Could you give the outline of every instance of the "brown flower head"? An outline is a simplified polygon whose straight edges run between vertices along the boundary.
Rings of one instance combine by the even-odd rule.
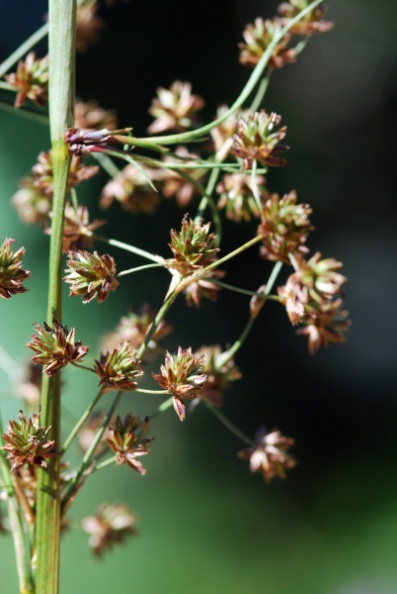
[[[136,389],[138,385],[135,380],[144,373],[140,366],[140,361],[137,357],[136,351],[132,351],[127,342],[110,352],[101,354],[100,359],[95,361],[95,365],[94,370],[100,378],[100,382],[103,392],[124,390],[122,391],[132,391]]]
[[[291,63],[295,61],[295,50],[287,47],[292,35],[288,33],[279,39],[281,30],[283,25],[280,19],[269,20],[264,20],[259,17],[252,24],[248,24],[243,33],[245,43],[239,43],[239,48],[241,51],[239,60],[241,64],[251,67],[255,67],[271,43],[277,38],[279,40],[271,55],[268,65],[269,68],[280,68],[286,64]]]
[[[100,130],[105,128],[109,130],[113,130],[117,128],[117,118],[116,113],[112,110],[106,110],[100,107],[95,100],[90,100],[84,103],[81,99],[77,99],[75,103],[74,114],[74,128],[79,129],[96,130]]]
[[[234,136],[234,144],[230,152],[243,160],[242,170],[250,169],[254,161],[258,161],[264,165],[273,166],[285,166],[286,160],[278,156],[279,153],[284,151],[289,148],[280,142],[286,137],[286,125],[276,130],[282,118],[274,112],[269,114],[263,110],[249,115],[247,119],[238,119],[237,132]]]
[[[219,250],[215,245],[216,235],[210,232],[210,223],[195,222],[186,215],[182,221],[181,233],[171,230],[171,242],[169,246],[173,252],[175,257],[165,262],[174,278],[172,289],[185,291],[188,305],[200,306],[202,295],[212,300],[216,299],[219,288],[215,283],[211,282],[210,278],[221,278],[225,273],[216,269],[208,271],[202,276],[198,274],[208,266],[216,261],[216,256]]]
[[[177,203],[181,208],[185,208],[192,200],[193,196],[199,193],[192,183],[171,169],[162,171],[162,180],[164,183],[162,193],[166,198],[170,198],[175,197]],[[189,153],[185,147],[181,146],[176,149],[175,153],[180,159],[176,160],[175,158],[167,157],[163,158],[165,163],[182,164],[186,162],[193,161],[198,158],[198,155]],[[202,183],[202,179],[205,174],[204,170],[196,169],[190,169],[184,168],[184,171],[191,176],[197,181]]]
[[[15,470],[25,464],[34,465],[44,467],[48,466],[44,458],[55,455],[54,447],[55,441],[49,439],[49,435],[51,427],[45,428],[40,426],[39,414],[33,414],[28,420],[21,410],[18,416],[19,421],[9,421],[7,432],[1,436],[5,443],[2,449],[6,450],[8,459],[12,462],[11,470]]]
[[[94,516],[89,516],[82,519],[82,529],[89,534],[89,545],[96,556],[101,556],[104,551],[112,548],[114,544],[124,542],[127,536],[136,535],[136,515],[131,513],[128,509],[126,505],[118,504],[105,504],[100,506]]]
[[[250,461],[250,468],[251,472],[258,472],[262,473],[266,483],[270,483],[274,477],[278,477],[282,479],[286,478],[286,471],[296,466],[297,461],[286,452],[294,443],[294,439],[283,436],[281,432],[277,430],[267,434],[266,429],[262,428],[256,433],[254,445],[238,453],[239,457]]]
[[[299,22],[295,23],[290,30],[291,33],[299,35],[309,35],[313,33],[319,33],[326,32],[333,28],[333,23],[322,20],[327,8],[325,2],[310,11]],[[309,0],[289,0],[289,2],[283,2],[278,8],[279,14],[283,17],[281,21],[283,25],[288,23],[288,21],[296,16],[311,3]]]
[[[79,206],[75,209],[71,203],[67,202],[65,208],[65,213],[63,234],[62,253],[75,252],[81,250],[91,249],[94,246],[93,231],[104,225],[107,221],[95,219],[89,222],[89,215],[87,207],[83,205]],[[46,230],[46,234],[51,234],[51,227]]]
[[[302,320],[303,327],[297,330],[297,334],[303,335],[308,337],[308,349],[310,354],[314,354],[321,346],[325,346],[329,344],[339,344],[345,342],[346,338],[346,334],[349,328],[350,324],[347,311],[342,309],[342,300],[338,299],[318,306],[314,302],[312,306],[305,306],[305,314]]]
[[[334,297],[342,295],[341,286],[345,283],[347,279],[337,271],[342,267],[342,263],[332,258],[321,259],[321,253],[318,252],[307,261],[302,258],[296,259],[299,269],[292,274],[288,278],[286,286],[279,288],[279,295],[286,300],[288,309],[288,302],[290,302],[289,307],[292,311],[292,302],[298,302],[304,306],[308,305],[312,301],[320,306],[327,303]]]
[[[106,209],[116,200],[120,203],[123,209],[128,211],[133,214],[139,213],[152,214],[156,209],[159,203],[159,194],[150,185],[147,178],[136,166],[129,164],[122,170],[110,181],[104,187],[101,195],[100,204],[101,208]],[[145,169],[147,176],[151,179],[156,179],[156,173],[147,168]]]
[[[188,82],[175,81],[168,90],[161,87],[157,89],[157,98],[153,99],[149,112],[155,119],[148,129],[149,133],[156,134],[169,130],[183,131],[192,126],[196,120],[196,115],[199,110],[203,108],[204,102],[202,98],[196,95],[191,95],[191,84]]]
[[[17,397],[25,401],[29,407],[37,407],[40,401],[42,378],[42,367],[29,360],[22,365],[22,372],[18,382],[15,385],[15,390]]]
[[[204,357],[193,355],[191,348],[185,349],[179,347],[177,355],[172,355],[167,351],[165,358],[165,364],[160,366],[160,374],[151,373],[153,377],[159,385],[173,395],[173,402],[175,410],[181,421],[185,419],[185,404],[182,399],[193,399],[201,394],[206,378],[206,374],[202,371],[205,364]]]
[[[62,326],[58,321],[53,319],[53,329],[44,322],[44,328],[38,324],[34,324],[36,330],[27,346],[37,354],[33,356],[31,360],[36,363],[45,366],[44,371],[48,376],[52,376],[64,367],[70,362],[74,362],[78,361],[84,357],[88,351],[89,347],[82,346],[80,341],[75,342],[75,330],[73,327],[69,332],[66,326]]]
[[[147,304],[137,310],[134,310],[122,317],[115,331],[109,334],[105,335],[102,341],[101,348],[104,351],[109,351],[115,349],[123,343],[127,342],[132,350],[138,350],[143,343],[147,335],[156,316],[156,311],[151,309]],[[160,340],[172,331],[172,328],[163,318],[157,327],[147,346],[144,357],[147,358],[156,351],[161,348]]]
[[[289,254],[295,255],[305,253],[309,250],[304,245],[310,232],[313,228],[308,217],[312,211],[308,204],[296,204],[297,196],[295,191],[292,191],[282,197],[275,193],[271,194],[264,203],[261,215],[262,221],[258,229],[258,234],[262,235],[263,245],[261,249],[261,256],[269,260],[276,261],[281,261],[288,264],[290,263]]]
[[[260,218],[260,212],[251,188],[251,177],[241,173],[236,173],[232,174],[226,174],[218,185],[216,189],[220,196],[218,203],[218,209],[225,209],[226,217],[236,222],[243,220],[247,222],[253,217]],[[268,196],[268,193],[263,186],[265,183],[265,177],[257,175],[255,179],[260,195],[262,204]]]
[[[75,253],[69,252],[68,268],[64,270],[67,274],[65,281],[71,285],[70,289],[69,296],[83,296],[83,303],[85,304],[97,298],[99,303],[103,302],[109,295],[110,292],[116,290],[119,285],[119,283],[115,277],[116,273],[116,267],[114,259],[109,254],[100,255],[96,252],[92,253],[81,250]]]
[[[231,383],[241,378],[241,374],[234,362],[233,358],[228,358],[228,352],[222,352],[220,345],[202,346],[194,355],[199,357],[203,355],[205,362],[203,371],[206,375],[206,379],[199,397],[207,400],[214,405],[218,407],[222,406],[222,398],[223,392],[231,387]]]
[[[116,462],[118,465],[127,463],[129,467],[142,475],[146,474],[146,470],[138,458],[149,453],[148,444],[155,438],[151,437],[147,437],[150,425],[150,421],[147,417],[143,422],[139,418],[128,413],[123,422],[119,416],[118,416],[113,426],[109,427],[107,435],[106,442],[110,449],[116,453]]]
[[[98,41],[99,32],[104,27],[104,21],[96,15],[98,8],[98,3],[93,3],[82,4],[77,7],[76,18],[76,51],[85,52],[90,45]]]
[[[26,251],[24,247],[19,248],[14,254],[10,246],[15,243],[15,240],[7,237],[3,242],[0,248],[0,297],[7,299],[14,295],[28,291],[21,283],[31,275],[30,271],[23,268],[22,265],[22,258]]]
[[[229,153],[233,144],[233,136],[237,130],[237,123],[239,118],[247,118],[249,114],[249,110],[238,110],[230,115],[220,124],[211,130],[210,132],[216,152],[216,160],[223,161]],[[222,117],[229,109],[227,105],[222,105],[217,109],[217,113],[215,119]]]
[[[39,225],[45,227],[50,222],[50,213],[52,206],[52,196],[48,196],[36,185],[33,177],[29,176],[20,180],[19,184],[20,188],[12,197],[12,204],[15,208],[21,220],[25,223],[31,225]]]
[[[35,186],[47,195],[52,197],[53,193],[53,172],[52,153],[51,151],[47,153],[43,152],[39,154],[37,164],[33,166],[32,171]],[[83,165],[81,158],[73,155],[71,160],[67,188],[67,192],[70,193],[71,189],[80,183],[93,177],[99,170],[99,166],[87,166]]]
[[[18,63],[17,71],[15,73],[7,74],[4,77],[7,82],[15,87],[17,91],[17,95],[15,101],[15,107],[19,109],[29,98],[42,107],[47,102],[48,96],[48,81],[49,77],[48,62],[48,56],[37,60],[33,51],[26,56],[25,60]]]

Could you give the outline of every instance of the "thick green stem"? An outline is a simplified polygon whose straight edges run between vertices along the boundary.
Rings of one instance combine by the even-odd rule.
[[[54,185],[52,230],[50,248],[49,275],[49,289],[47,313],[47,323],[51,325],[54,318],[61,321],[62,244],[64,207],[67,195],[67,184],[70,161],[70,156],[64,140],[65,131],[73,124],[75,18],[76,12],[76,0],[49,0],[49,53],[50,57],[49,106]],[[39,471],[37,502],[36,541],[37,566],[36,573],[36,594],[57,594],[59,590],[59,546],[61,501],[60,500],[60,464],[59,455],[49,459],[48,467]],[[43,427],[51,426],[56,449],[60,451],[60,394],[61,382],[59,373],[52,378],[43,377],[41,420]]]

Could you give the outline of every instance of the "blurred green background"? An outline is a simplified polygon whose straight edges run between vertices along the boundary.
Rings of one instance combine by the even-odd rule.
[[[336,22],[334,31],[313,39],[296,64],[274,74],[264,106],[281,114],[288,127],[289,165],[269,176],[270,189],[282,193],[296,187],[299,198],[313,207],[316,230],[310,240],[310,248],[344,261],[346,304],[353,321],[348,343],[308,356],[305,341],[295,335],[280,307],[267,305],[237,362],[244,377],[225,398],[225,411],[251,435],[261,423],[297,438],[294,453],[300,463],[284,483],[264,484],[260,476],[250,476],[247,465],[234,455],[242,446],[201,406],[182,425],[172,412],[156,421],[151,455],[144,461],[149,473],[143,478],[122,467],[92,477],[71,511],[73,528],[63,536],[62,593],[86,592],[130,594],[213,594],[224,591],[233,594],[394,594],[397,590],[396,536],[397,532],[396,347],[396,154],[397,46],[395,42],[396,0],[330,0],[328,17]],[[95,97],[102,106],[116,108],[121,125],[132,125],[141,136],[150,121],[147,111],[158,85],[167,86],[175,79],[192,81],[193,89],[207,100],[205,115],[210,119],[220,103],[231,103],[249,74],[237,61],[237,45],[246,22],[273,15],[278,2],[250,0],[203,0],[199,5],[178,0],[132,0],[100,11],[107,24],[99,43],[77,59],[77,93],[85,100]],[[17,362],[26,358],[32,322],[44,320],[46,307],[48,239],[21,224],[9,202],[20,178],[28,173],[39,152],[50,148],[46,128],[0,109],[0,239],[10,235],[27,248],[26,264],[32,271],[28,294],[0,304],[0,343]],[[78,336],[95,354],[101,333],[111,330],[128,308],[147,301],[158,308],[168,279],[161,272],[132,277],[102,305],[83,306],[78,300],[65,300],[64,322],[77,327]],[[246,299],[223,292],[218,304],[205,303],[200,310],[187,309],[181,299],[167,318],[175,329],[168,342],[168,347],[232,342],[241,330]],[[93,559],[79,525],[80,518],[93,512],[101,502],[127,502],[139,516],[140,535],[104,557],[103,562]],[[105,215],[109,222],[103,233],[166,254],[170,227],[179,227],[182,212],[167,201],[156,217],[122,215],[116,206]],[[0,0],[0,61],[39,26],[47,9],[45,1]],[[73,369],[65,371],[65,407],[76,415],[86,407],[97,382]],[[228,272],[228,282],[257,288],[270,268],[248,255],[236,261]],[[0,536],[0,593],[17,591],[11,537]],[[3,419],[13,418],[21,404],[13,396],[6,373],[1,372],[1,408]],[[155,401],[128,394],[123,409],[148,414],[157,406]],[[101,179],[86,183],[82,192],[96,217]],[[235,245],[252,231],[228,224],[226,249]],[[120,270],[136,262],[115,251]]]

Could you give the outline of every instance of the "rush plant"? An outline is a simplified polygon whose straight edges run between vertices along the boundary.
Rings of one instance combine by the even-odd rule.
[[[260,472],[267,483],[297,465],[289,451],[294,441],[275,428],[269,432],[259,426],[255,436],[249,437],[222,412],[223,394],[243,375],[234,362],[263,307],[283,307],[298,333],[307,337],[311,354],[325,345],[344,342],[349,323],[343,304],[341,262],[309,251],[307,241],[313,230],[310,205],[300,201],[294,189],[283,195],[269,189],[272,168],[286,166],[287,127],[281,115],[265,110],[265,96],[271,76],[284,65],[295,61],[313,34],[330,30],[332,23],[325,21],[323,1],[291,0],[280,5],[276,18],[257,19],[246,27],[240,47],[240,62],[250,69],[245,86],[231,106],[222,105],[210,123],[199,125],[199,113],[205,101],[193,93],[189,82],[176,81],[168,88],[159,88],[148,112],[154,117],[147,137],[135,137],[131,128],[116,129],[115,114],[101,109],[94,100],[86,104],[74,98],[75,50],[87,48],[101,26],[95,0],[49,0],[48,22],[0,65],[1,90],[15,95],[15,108],[23,110],[29,103],[38,105],[40,117],[48,113],[52,150],[41,153],[29,176],[23,179],[12,201],[22,221],[44,231],[49,237],[49,285],[46,321],[32,320],[34,331],[28,346],[32,352],[26,384],[37,410],[30,416],[22,412],[1,429],[0,470],[1,503],[8,508],[9,526],[13,534],[21,594],[57,594],[59,590],[59,540],[65,516],[81,488],[90,488],[90,474],[124,464],[143,477],[146,472],[143,457],[148,455],[154,435],[151,421],[173,408],[178,418],[186,423],[192,406],[200,402],[243,442],[239,456],[248,461],[252,472]],[[73,322],[61,319],[61,284],[68,283],[69,295],[86,304],[107,300],[131,276],[152,268],[161,268],[168,277],[162,302],[126,313],[113,333],[104,337],[102,352],[92,354]],[[161,256],[154,253],[150,244],[136,246],[97,233],[105,221],[91,217],[86,206],[80,202],[78,185],[95,175],[100,167],[110,176],[98,202],[101,208],[119,208],[133,216],[136,212],[155,213],[161,197],[174,198],[185,212],[170,230],[170,241]],[[171,328],[166,318],[176,299],[185,300],[187,307],[201,307],[205,300],[227,299],[228,290],[246,295],[245,325],[233,344],[193,347],[194,339],[172,352],[165,347]],[[96,556],[135,533],[135,516],[123,505],[104,504],[81,523]],[[99,388],[85,412],[62,442],[61,374],[71,365],[97,376]],[[5,300],[28,290],[31,271],[24,269],[24,247],[15,248],[15,239],[4,238],[0,250],[0,296]],[[270,261],[269,276],[258,281],[258,289],[227,284],[228,262],[250,249],[254,261]],[[125,392],[158,394],[160,404],[142,419],[136,414],[132,398],[129,412],[123,419],[116,411]],[[245,241],[231,252],[223,252],[222,220],[224,216],[241,225],[257,221],[254,237],[247,232]],[[119,271],[116,251],[123,250],[142,258],[143,265]],[[69,448],[76,439],[84,452],[77,466],[66,469]],[[37,57],[32,49],[48,32],[48,56]],[[277,278],[283,266],[291,270],[286,284],[278,286]],[[21,303],[30,296],[19,295]]]

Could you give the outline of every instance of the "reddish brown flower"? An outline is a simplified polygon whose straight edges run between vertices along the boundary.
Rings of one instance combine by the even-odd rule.
[[[243,160],[242,170],[250,169],[254,161],[270,166],[285,166],[286,160],[278,156],[280,152],[284,151],[289,148],[280,142],[286,137],[286,125],[277,130],[275,129],[280,123],[282,117],[273,112],[269,114],[263,110],[249,115],[247,119],[238,119],[237,132],[234,136],[234,144],[230,152]]]
[[[94,246],[93,231],[104,225],[107,221],[95,219],[90,222],[88,210],[86,206],[82,205],[76,209],[67,201],[65,208],[65,213],[63,234],[62,253],[75,252],[81,250],[91,249]],[[51,234],[51,228],[46,230],[46,234]]]
[[[106,110],[99,106],[95,100],[90,100],[84,103],[81,99],[77,99],[75,103],[74,116],[74,129],[100,130],[104,128],[109,130],[113,130],[117,128],[117,118],[116,113],[112,110]]]
[[[120,203],[123,209],[128,211],[133,214],[139,213],[152,214],[156,209],[160,200],[158,192],[149,184],[148,179],[155,179],[159,176],[153,170],[145,169],[146,176],[135,166],[130,164],[125,167],[111,180],[105,186],[101,195],[100,204],[101,208],[106,209],[116,200]]]
[[[70,289],[69,296],[83,296],[83,303],[85,304],[97,298],[99,303],[103,302],[109,295],[111,291],[115,291],[120,284],[115,277],[116,273],[116,267],[114,259],[109,254],[100,255],[96,252],[92,253],[81,250],[75,253],[70,252],[69,259],[67,263],[68,267],[65,271],[67,275],[64,280],[71,285]]]
[[[225,209],[226,217],[236,222],[243,220],[247,222],[253,217],[260,218],[260,212],[256,201],[254,197],[251,185],[252,181],[250,176],[242,173],[226,174],[218,185],[216,189],[220,196],[218,203],[218,209]],[[257,175],[255,179],[262,204],[269,195],[263,186],[265,183],[265,177]]]
[[[151,309],[147,304],[139,309],[134,310],[122,317],[115,331],[104,336],[101,347],[103,351],[109,351],[119,347],[122,343],[127,342],[132,350],[138,350],[144,341],[156,316],[156,311]],[[158,350],[161,350],[161,339],[172,331],[172,328],[163,318],[157,327],[146,348],[144,357],[146,358]]]
[[[132,351],[127,342],[111,352],[101,354],[100,359],[95,361],[95,365],[94,370],[100,378],[100,384],[104,392],[121,390],[126,391],[132,391],[136,389],[138,385],[135,380],[144,373],[140,366],[140,361],[137,357],[136,351]]]
[[[47,195],[52,197],[53,193],[53,174],[52,151],[48,152],[42,152],[39,154],[37,164],[32,167],[32,172],[34,180],[34,185]],[[82,162],[81,157],[73,155],[71,161],[69,172],[67,188],[68,193],[78,184],[93,177],[99,170],[99,166],[85,166]]]
[[[199,397],[207,400],[217,407],[222,406],[222,400],[223,392],[231,387],[231,383],[241,378],[241,374],[232,357],[228,358],[228,352],[222,352],[220,345],[215,345],[211,346],[202,346],[194,355],[198,357],[203,356],[205,361],[203,371],[206,375],[206,379]]]
[[[9,421],[8,428],[8,433],[3,433],[2,438],[5,443],[2,449],[6,450],[8,459],[12,462],[11,470],[15,470],[25,464],[46,467],[47,465],[45,458],[55,455],[54,445],[55,441],[49,439],[51,427],[44,428],[40,426],[39,414],[33,414],[28,420],[21,410],[18,415],[19,421]]]
[[[346,334],[350,325],[348,318],[348,312],[342,309],[342,300],[336,299],[320,306],[308,307],[305,308],[305,314],[301,322],[304,327],[297,329],[297,334],[308,336],[308,350],[313,355],[321,346],[325,346],[329,344],[340,344],[346,341]]]
[[[210,131],[216,152],[216,161],[223,161],[229,153],[233,144],[233,136],[236,132],[238,119],[243,118],[247,118],[249,114],[249,110],[237,110],[227,117],[228,118]],[[217,113],[215,119],[222,117],[229,109],[227,105],[222,105],[217,109]]]
[[[191,84],[187,82],[175,81],[168,90],[159,86],[157,90],[158,97],[153,100],[149,112],[155,119],[148,129],[149,133],[156,134],[169,130],[183,131],[192,126],[196,119],[196,114],[204,106],[204,102],[202,98],[196,95],[191,95]]]
[[[268,434],[265,429],[262,428],[256,433],[254,445],[238,453],[239,457],[250,461],[250,468],[251,472],[261,472],[266,482],[270,483],[275,476],[285,480],[286,475],[286,471],[296,466],[297,461],[286,452],[294,443],[294,439],[283,436],[280,431],[276,430]]]
[[[248,24],[243,33],[245,43],[239,43],[239,47],[241,51],[239,60],[241,64],[251,67],[255,67],[271,43],[277,38],[279,40],[271,55],[268,65],[269,68],[280,68],[286,64],[291,63],[295,61],[295,50],[287,47],[292,36],[288,33],[281,38],[279,38],[283,24],[279,19],[269,20],[264,20],[259,17],[252,24]]]
[[[288,264],[290,263],[290,254],[298,255],[308,251],[304,245],[310,232],[313,228],[308,217],[312,211],[308,204],[296,204],[297,200],[296,191],[292,191],[282,197],[275,193],[271,194],[264,203],[261,215],[262,222],[258,228],[258,232],[262,237],[263,245],[261,249],[261,256],[269,260],[276,261],[281,261]]]
[[[58,321],[53,319],[53,329],[44,322],[44,328],[38,324],[34,324],[36,331],[27,346],[37,354],[32,357],[32,361],[38,364],[45,366],[44,371],[48,376],[52,376],[65,366],[70,362],[77,362],[85,356],[89,349],[89,347],[82,346],[80,341],[75,342],[75,330],[73,327],[69,332],[66,326],[62,326]]]
[[[23,268],[22,265],[22,258],[26,251],[24,247],[19,248],[14,254],[10,246],[15,243],[15,240],[10,238],[6,238],[0,248],[0,297],[7,299],[16,294],[26,292],[28,289],[23,286],[22,282],[30,276],[30,271]]]
[[[326,4],[324,3],[309,11],[301,20],[294,24],[290,30],[290,32],[298,35],[309,35],[313,33],[319,33],[326,32],[333,28],[333,23],[322,20],[326,10]],[[283,17],[281,21],[283,25],[288,23],[293,18],[297,15],[310,4],[310,0],[289,0],[289,2],[283,2],[278,8],[279,14]]]
[[[100,506],[94,516],[85,517],[82,521],[82,528],[90,535],[89,544],[93,552],[97,556],[101,556],[104,551],[112,548],[114,544],[124,542],[127,536],[136,535],[136,515],[131,513],[128,509],[126,505],[116,504],[111,505],[105,503]]]
[[[193,399],[201,394],[206,378],[206,374],[202,371],[205,364],[203,356],[197,356],[192,354],[191,348],[185,349],[179,347],[177,355],[172,355],[167,351],[165,358],[165,364],[160,366],[160,374],[151,373],[153,377],[159,385],[173,395],[173,402],[175,410],[181,421],[185,419],[185,404],[182,399]]]
[[[150,426],[150,422],[147,417],[143,422],[139,418],[128,413],[123,422],[119,416],[117,418],[113,426],[109,427],[107,435],[106,442],[112,451],[116,452],[116,462],[118,465],[126,463],[131,468],[142,475],[146,474],[146,470],[138,458],[149,453],[148,444],[155,438],[147,436]]]
[[[41,59],[36,59],[34,52],[30,52],[26,57],[25,60],[18,63],[17,71],[15,73],[7,74],[4,77],[7,82],[15,87],[18,92],[15,101],[15,107],[20,108],[29,98],[42,107],[47,102],[48,96],[48,81],[49,77],[48,62],[48,56]]]

